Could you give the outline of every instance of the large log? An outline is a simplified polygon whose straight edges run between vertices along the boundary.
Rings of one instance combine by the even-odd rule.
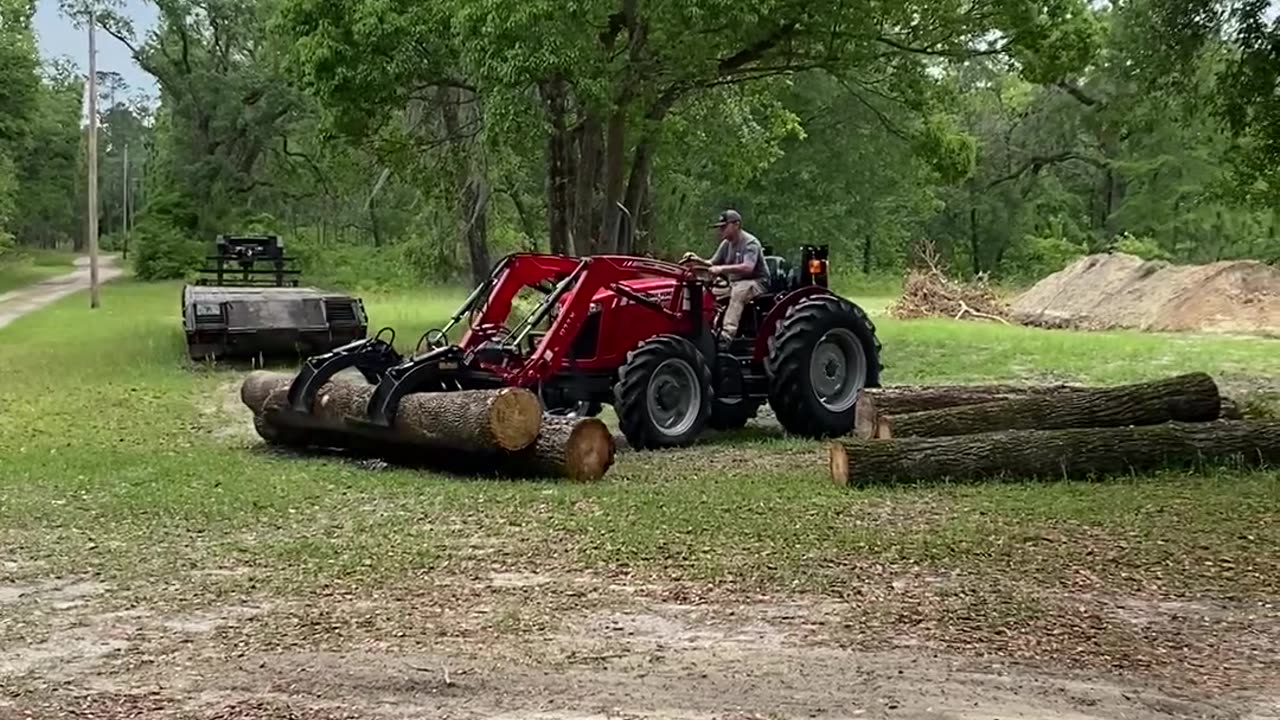
[[[1217,386],[1211,377],[1203,373],[1192,373],[1157,381],[1003,400],[888,417],[889,437],[935,437],[1007,430],[1054,429],[1140,425],[1153,425],[1170,421],[1202,422],[1220,418],[1221,400]]]
[[[615,460],[616,444],[605,422],[595,418],[573,418],[545,415],[536,441],[528,447],[514,452],[452,453],[446,457],[422,458],[422,465],[465,475],[510,478],[563,478],[584,482],[600,480],[607,472]]]
[[[1172,423],[1135,427],[1013,431],[975,435],[887,440],[845,439],[829,444],[829,463],[832,480],[843,485],[863,486],[896,482],[965,481],[1001,478],[1050,478],[1073,479],[1151,471],[1162,468],[1193,467],[1205,464],[1280,465],[1280,421],[1216,421],[1205,423]]]
[[[505,456],[502,463],[509,475],[519,471],[527,472],[531,476],[563,477],[578,481],[596,481],[603,477],[614,462],[616,447],[613,437],[606,424],[597,418],[569,418],[548,416],[544,418],[536,441],[527,448]]]
[[[348,422],[362,417],[375,388],[371,385],[332,381],[324,385],[316,395],[311,414],[302,414],[289,411],[286,400],[290,377],[282,375],[271,377],[251,375],[242,386],[242,399],[258,417],[259,432],[265,439],[282,438],[288,445],[301,443],[344,447],[367,444],[357,440],[475,452],[491,450],[521,450],[535,442],[542,419],[541,403],[532,392],[519,388],[423,393],[414,393],[403,397],[391,428],[379,428]]]
[[[1069,384],[1024,385],[1020,384],[992,384],[964,385],[951,384],[947,385],[910,385],[870,388],[864,391],[864,397],[873,402],[881,415],[897,415],[1034,396],[1061,395],[1068,393],[1095,390],[1096,386]],[[1239,404],[1223,396],[1220,415],[1222,419],[1243,419]]]
[[[1039,395],[1058,395],[1062,393],[1090,389],[1084,386],[1056,384],[1044,385],[984,384],[978,385],[892,386],[866,389],[865,394],[874,400],[880,413],[887,415],[895,415]]]

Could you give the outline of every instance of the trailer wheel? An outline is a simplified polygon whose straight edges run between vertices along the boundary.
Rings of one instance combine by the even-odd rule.
[[[779,421],[787,432],[805,437],[820,438],[844,435],[851,431],[854,420],[855,404],[863,387],[874,387],[879,385],[879,345],[871,321],[857,305],[834,295],[822,295],[799,301],[779,323],[770,341],[766,369],[769,379],[769,401]]]
[[[644,342],[628,354],[626,361],[620,369],[614,389],[614,405],[622,432],[631,446],[637,450],[686,446],[694,442],[704,429],[710,414],[712,399],[711,374],[702,355],[690,341],[676,335],[659,335]]]

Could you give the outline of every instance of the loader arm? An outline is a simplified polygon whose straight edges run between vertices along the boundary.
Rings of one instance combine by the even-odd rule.
[[[651,259],[614,255],[605,255],[577,258],[531,253],[511,255],[495,278],[488,298],[459,344],[464,353],[474,351],[493,337],[510,315],[514,298],[520,289],[553,280],[557,285],[521,325],[513,329],[513,337],[517,344],[565,298],[558,314],[537,345],[519,366],[510,368],[504,373],[507,383],[523,387],[532,387],[555,373],[586,318],[593,300],[601,289],[610,289],[638,300],[640,304],[667,315],[675,325],[689,322],[680,311],[688,283],[695,280],[692,271],[681,266]],[[624,281],[655,277],[677,280],[677,289],[665,305],[654,299],[648,299],[620,284]]]

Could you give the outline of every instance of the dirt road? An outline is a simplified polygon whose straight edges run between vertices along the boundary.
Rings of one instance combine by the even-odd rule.
[[[0,328],[29,313],[44,307],[73,293],[88,289],[90,282],[89,256],[81,256],[74,260],[75,271],[65,275],[49,279],[28,287],[0,295]],[[118,265],[116,256],[101,256],[99,264],[99,282],[104,283],[119,276],[124,272]]]

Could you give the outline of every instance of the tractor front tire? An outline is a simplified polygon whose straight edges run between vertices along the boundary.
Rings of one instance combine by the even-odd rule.
[[[873,325],[863,310],[853,303],[834,295],[819,295],[799,301],[778,324],[769,342],[766,370],[769,381],[769,402],[783,428],[790,434],[813,438],[837,437],[852,431],[856,403],[862,388],[879,386],[879,346]]]
[[[638,450],[688,446],[693,443],[705,428],[710,415],[712,399],[711,374],[703,356],[690,341],[675,335],[659,335],[645,341],[629,353],[619,372],[614,388],[614,405],[621,430],[631,447]]]

